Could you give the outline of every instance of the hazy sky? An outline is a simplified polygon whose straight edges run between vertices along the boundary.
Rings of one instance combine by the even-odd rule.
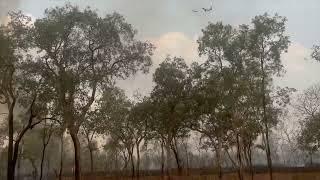
[[[271,14],[277,13],[288,18],[287,27],[292,43],[287,54],[283,55],[283,61],[287,69],[287,73],[285,77],[277,80],[277,84],[296,88],[299,90],[303,89],[320,80],[320,64],[310,59],[310,49],[313,44],[320,43],[320,22],[319,20],[320,0],[307,0],[303,1],[299,0],[213,0],[214,10],[211,14],[193,13],[191,9],[199,9],[203,7],[210,7],[211,0],[71,0],[70,2],[81,7],[90,6],[94,9],[97,9],[101,15],[116,11],[124,15],[129,23],[130,23],[139,31],[139,38],[151,41],[157,46],[153,60],[156,66],[161,61],[169,54],[184,57],[189,62],[198,60],[196,39],[201,35],[201,29],[205,27],[208,22],[222,21],[236,26],[243,23],[249,23],[254,16],[267,12]],[[66,4],[66,0],[19,0],[0,0],[0,16],[4,14],[4,10],[19,9],[35,17],[42,17],[45,8]],[[125,88],[129,96],[138,89],[144,93],[149,92],[152,86],[152,77],[150,73],[149,75],[138,75],[127,80],[119,83],[121,87]]]

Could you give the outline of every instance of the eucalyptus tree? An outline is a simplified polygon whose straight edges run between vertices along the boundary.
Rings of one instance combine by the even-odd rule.
[[[7,106],[8,147],[7,170],[7,179],[14,180],[15,168],[18,156],[19,146],[25,134],[31,129],[32,129],[44,119],[49,119],[50,114],[48,114],[47,104],[50,100],[50,92],[47,87],[43,82],[41,77],[31,73],[32,69],[29,62],[33,60],[33,57],[28,50],[30,49],[30,38],[31,18],[22,14],[21,12],[11,12],[10,17],[11,21],[5,26],[0,27],[0,78],[0,103]],[[20,119],[21,121],[22,127],[15,126]]]
[[[212,141],[218,143],[210,143],[215,146],[217,156],[223,147],[227,148],[235,143],[237,147],[237,155],[239,170],[239,178],[243,179],[242,165],[244,158],[252,170],[251,157],[251,148],[258,135],[263,132],[265,141],[270,177],[272,178],[272,168],[269,144],[269,134],[270,128],[276,124],[280,112],[280,108],[288,103],[287,96],[292,89],[285,88],[273,93],[272,84],[273,74],[279,74],[283,70],[280,59],[280,55],[287,50],[289,42],[288,38],[285,34],[285,18],[278,16],[270,17],[267,14],[255,17],[252,22],[253,27],[246,25],[242,25],[237,28],[228,25],[224,25],[220,22],[213,24],[209,24],[203,31],[203,36],[198,40],[199,46],[199,54],[208,58],[202,65],[194,65],[195,86],[197,105],[199,109],[196,114],[199,119],[193,127]],[[274,105],[280,97],[279,106]],[[225,145],[221,144],[225,141]]]
[[[260,72],[259,74],[261,83],[259,88],[261,92],[260,104],[262,113],[261,114],[261,122],[264,126],[263,132],[266,148],[265,147],[270,178],[273,179],[272,172],[272,162],[269,141],[269,134],[270,130],[277,122],[277,117],[271,115],[275,115],[273,105],[273,100],[270,96],[272,89],[272,80],[275,75],[280,75],[283,70],[283,66],[281,60],[281,54],[287,51],[289,43],[290,43],[289,38],[286,34],[286,18],[277,15],[273,16],[269,16],[268,14],[263,14],[265,15],[256,16],[252,21],[253,26],[250,30],[249,37],[249,48],[250,54],[254,61],[258,63],[260,67]]]
[[[140,147],[142,142],[144,142],[144,145],[147,145],[148,141],[153,139],[153,134],[151,126],[153,118],[153,113],[154,107],[152,104],[150,99],[146,97],[144,97],[144,98],[133,104],[133,106],[130,110],[129,116],[129,120],[132,125],[132,131],[133,131],[131,135],[134,139],[134,141],[136,148],[137,161],[136,166],[136,174],[139,179],[140,172],[139,174],[140,166]]]
[[[39,58],[33,62],[34,72],[42,76],[44,81],[51,89],[55,97],[56,109],[70,134],[74,145],[75,171],[75,177],[77,180],[81,178],[80,160],[80,144],[78,136],[78,132],[81,125],[85,120],[87,113],[91,110],[92,106],[96,101],[98,94],[102,92],[104,86],[112,83],[119,78],[123,79],[139,71],[147,72],[148,68],[151,64],[152,45],[146,42],[142,42],[135,39],[136,32],[130,24],[126,23],[124,18],[120,15],[116,13],[112,14],[108,14],[104,17],[99,17],[96,12],[89,9],[80,10],[78,7],[67,5],[62,7],[56,7],[45,11],[44,17],[36,20],[34,24],[33,33],[34,48],[38,51]]]
[[[160,135],[164,140],[167,150],[167,159],[169,156],[169,149],[171,149],[174,155],[179,173],[182,169],[181,160],[179,156],[178,147],[178,141],[179,139],[188,137],[189,133],[189,129],[187,127],[187,123],[186,119],[189,118],[190,106],[191,102],[190,98],[191,86],[191,81],[189,77],[189,68],[183,59],[175,57],[173,58],[167,57],[160,65],[156,70],[153,76],[153,81],[155,82],[155,86],[151,94],[152,102],[157,109],[154,113],[154,116],[152,125],[156,133]]]
[[[243,25],[236,29],[229,25],[225,25],[220,22],[213,24],[209,24],[203,31],[203,36],[198,40],[199,46],[199,54],[208,58],[203,64],[199,65],[195,63],[193,67],[194,81],[194,93],[196,101],[196,108],[198,109],[195,113],[195,119],[191,125],[193,129],[201,133],[204,138],[208,139],[208,145],[214,149],[217,157],[217,163],[219,171],[219,178],[222,179],[221,157],[221,153],[223,146],[226,151],[236,145],[237,149],[239,172],[239,178],[243,180],[242,165],[242,145],[245,138],[252,143],[256,137],[249,139],[249,134],[244,138],[244,132],[248,132],[247,126],[250,124],[254,125],[256,118],[249,118],[249,114],[254,114],[254,93],[252,86],[255,84],[256,75],[254,74],[255,66],[251,62],[246,52],[247,32],[247,27]]]
[[[132,177],[135,175],[135,167],[134,158],[135,136],[134,138],[135,125],[130,116],[130,112],[132,108],[133,104],[127,97],[122,89],[115,87],[107,87],[98,103],[98,113],[97,118],[95,122],[100,123],[99,127],[98,132],[103,133],[111,138],[111,140],[124,148],[129,159],[128,159],[131,164]]]

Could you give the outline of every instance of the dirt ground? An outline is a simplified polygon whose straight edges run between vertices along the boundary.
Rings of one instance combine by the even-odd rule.
[[[274,173],[274,180],[320,180],[320,172],[292,172],[288,173],[288,172],[284,173],[280,172],[282,173]],[[168,177],[154,176],[150,176],[140,177],[139,180],[218,180],[218,177],[215,175],[198,175],[194,176],[190,175],[191,176],[172,176]],[[130,180],[133,178],[127,177],[112,177],[86,176],[88,177],[83,177],[82,180]],[[258,173],[260,174],[255,174],[254,179],[255,180],[269,180],[269,177],[267,173]],[[238,180],[238,178],[237,174],[233,173],[232,174],[228,174],[224,175],[223,180]],[[245,180],[251,180],[251,176],[247,175],[246,174]],[[71,180],[74,178],[66,178],[63,180]],[[134,179],[137,180],[137,178]]]

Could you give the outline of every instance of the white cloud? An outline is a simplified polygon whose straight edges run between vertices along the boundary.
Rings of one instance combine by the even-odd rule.
[[[181,57],[183,57],[186,61],[189,64],[194,61],[198,58],[197,47],[197,43],[195,39],[196,38],[191,38],[181,32],[170,32],[159,36],[161,37],[151,39],[151,42],[156,46],[155,55],[154,53],[155,64],[159,63],[164,59],[165,59],[167,55]]]
[[[295,88],[299,90],[302,90],[309,87],[311,85],[320,81],[319,76],[320,63],[315,61],[316,60],[311,59],[310,54],[311,56],[311,51],[309,48],[305,47],[301,44],[296,42],[293,43],[292,43],[288,50],[288,53],[284,54],[282,57],[283,62],[286,73],[283,78],[280,78],[276,79],[276,84],[282,86],[286,86]]]
[[[155,70],[162,61],[169,55],[172,57],[175,56],[184,58],[188,64],[190,64],[198,59],[197,47],[197,43],[195,38],[189,37],[181,32],[169,32],[158,37],[154,38],[147,38],[156,48],[153,57],[152,56],[153,62],[153,66],[151,69],[149,74],[143,74],[139,73],[136,75],[128,79],[119,81],[118,84],[121,88],[125,89],[126,93],[131,98],[134,92],[138,90],[141,93],[145,95],[151,92],[153,85],[152,79],[152,75]]]

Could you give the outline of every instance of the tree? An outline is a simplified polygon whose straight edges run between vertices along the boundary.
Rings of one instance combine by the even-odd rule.
[[[111,142],[116,143],[118,147],[119,145],[127,152],[128,160],[131,164],[132,178],[135,174],[135,166],[133,152],[134,154],[135,140],[134,134],[135,128],[134,130],[135,125],[130,117],[130,111],[133,105],[131,101],[127,98],[123,90],[119,88],[115,87],[107,87],[102,96],[99,102],[97,116],[95,122],[100,122],[101,124],[99,130],[100,133],[111,136]],[[126,157],[126,155],[123,156]]]
[[[90,157],[90,170],[92,174],[94,171],[94,165],[93,152],[97,150],[95,147],[94,137],[98,134],[97,133],[99,127],[94,123],[97,123],[93,120],[95,120],[95,113],[93,112],[89,113],[88,114],[88,118],[83,122],[81,128],[82,126],[83,135],[85,136],[87,147],[89,151]]]
[[[46,150],[49,144],[51,138],[54,132],[54,123],[52,123],[48,124],[47,121],[44,121],[44,126],[43,124],[41,135],[42,139],[42,151],[40,167],[40,175],[39,180],[42,180],[43,174],[43,168],[45,156]]]
[[[305,151],[307,152],[309,157],[310,157],[310,163],[312,166],[312,157],[315,152],[319,149],[319,129],[318,131],[320,123],[319,125],[320,105],[319,107],[320,101],[320,84],[315,84],[317,85],[313,85],[307,89],[301,94],[299,95],[298,100],[298,101],[295,107],[301,115],[302,120],[301,123],[301,131],[298,137],[298,144],[301,150]]]
[[[181,173],[182,169],[181,158],[180,160],[178,149],[178,140],[182,138],[188,137],[189,130],[187,127],[187,123],[186,119],[190,116],[188,116],[190,110],[189,105],[190,101],[189,97],[189,93],[191,89],[191,82],[189,78],[189,69],[184,60],[176,57],[172,58],[168,57],[156,70],[153,77],[153,80],[156,84],[151,94],[152,102],[156,108],[157,106],[157,110],[154,114],[154,122],[152,125],[155,131],[163,140],[166,146],[167,150],[167,159],[169,156],[169,149],[171,149],[174,155],[179,173]]]
[[[206,61],[200,65],[193,63],[194,89],[195,109],[197,109],[194,114],[195,118],[191,123],[191,128],[201,133],[203,138],[208,140],[207,144],[215,150],[220,179],[222,178],[221,155],[222,147],[229,154],[228,149],[236,145],[237,153],[237,161],[239,178],[243,180],[243,159],[247,157],[247,164],[252,170],[251,157],[251,149],[253,142],[258,137],[260,126],[259,128],[257,113],[257,93],[256,89],[257,85],[257,64],[253,63],[248,54],[247,43],[248,27],[242,24],[237,30],[229,25],[225,25],[220,22],[213,24],[209,24],[203,31],[203,36],[198,40],[199,46],[199,54],[207,57]],[[236,167],[236,163],[231,159],[231,160]]]
[[[46,106],[49,96],[46,86],[42,82],[41,77],[30,74],[30,67],[29,61],[31,61],[33,57],[26,52],[30,47],[29,41],[30,23],[31,19],[20,12],[10,14],[10,21],[7,26],[1,26],[0,31],[0,40],[1,44],[0,49],[0,104],[7,104],[8,116],[7,114],[8,128],[8,139],[7,179],[14,180],[15,168],[18,156],[19,146],[26,132],[38,125],[43,119],[47,119],[49,117],[44,117],[47,113]],[[17,129],[14,122],[20,119],[22,123],[21,129]],[[18,108],[22,109],[23,113],[19,115],[17,111]]]
[[[152,139],[151,125],[152,117],[153,119],[152,113],[153,107],[149,98],[145,97],[145,98],[141,99],[133,105],[132,109],[130,110],[129,119],[132,125],[132,129],[133,131],[131,135],[134,139],[134,141],[136,148],[137,159],[136,168],[136,174],[139,179],[140,173],[139,174],[140,167],[140,147],[143,140],[145,145],[146,145],[148,140]]]
[[[273,179],[272,172],[272,162],[269,141],[269,132],[271,128],[277,122],[271,122],[276,119],[272,117],[273,112],[272,104],[272,100],[270,96],[270,93],[272,85],[272,78],[274,74],[279,75],[283,69],[283,66],[281,62],[281,54],[287,51],[289,43],[290,43],[289,38],[286,34],[285,28],[286,18],[276,15],[272,17],[267,14],[257,16],[252,20],[253,28],[250,32],[250,37],[249,46],[252,58],[259,63],[260,69],[260,74],[261,82],[260,86],[261,94],[261,104],[262,112],[261,116],[264,127],[264,137],[266,148],[265,147],[270,178]]]
[[[93,11],[88,8],[82,11],[78,8],[70,5],[45,10],[45,18],[37,19],[34,24],[33,33],[34,48],[38,50],[40,58],[33,62],[34,72],[42,76],[45,83],[50,87],[55,98],[54,100],[56,109],[59,113],[69,132],[74,145],[75,171],[75,178],[79,180],[81,172],[80,167],[80,143],[77,135],[80,127],[95,101],[98,93],[102,91],[104,86],[114,82],[115,79],[128,77],[140,70],[147,72],[148,68],[151,64],[150,56],[153,48],[151,44],[135,40],[136,32],[130,24],[126,23],[123,17],[116,13],[100,17]]]

